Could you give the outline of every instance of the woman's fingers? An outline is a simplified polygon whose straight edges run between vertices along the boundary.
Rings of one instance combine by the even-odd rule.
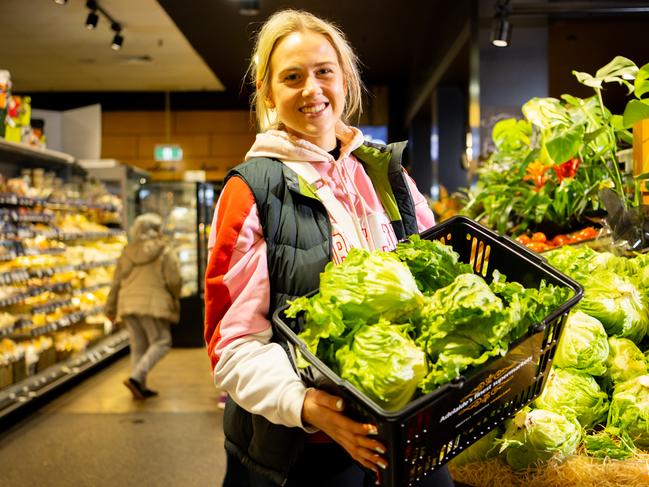
[[[316,389],[312,389],[306,392],[312,394],[314,401],[319,405],[325,407],[334,411],[342,411],[344,408],[344,404],[343,400],[339,397],[330,394],[324,391]]]
[[[378,473],[380,469],[387,469],[387,461],[381,456],[387,452],[384,445],[376,439],[378,431],[375,425],[353,421],[342,414],[344,406],[342,399],[338,397],[316,389],[308,389],[305,398],[302,414],[303,421],[321,429],[348,452],[352,458],[366,468]]]

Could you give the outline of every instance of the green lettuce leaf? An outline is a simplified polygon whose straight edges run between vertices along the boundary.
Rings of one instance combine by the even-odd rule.
[[[405,316],[419,308],[422,302],[422,295],[407,265],[400,261],[395,254],[381,251],[370,252],[354,248],[349,253],[346,259],[340,264],[328,263],[320,277],[320,294],[323,299],[339,307],[342,312],[344,320],[359,319],[370,322],[382,317],[392,320]]]
[[[421,239],[419,235],[411,235],[408,242],[398,243],[395,252],[398,258],[407,264],[417,283],[419,289],[425,294],[429,294],[438,289],[446,286],[453,282],[458,275],[466,273],[472,273],[472,267],[459,261],[459,255],[451,247],[436,240]]]
[[[648,373],[647,365],[644,355],[638,347],[630,339],[611,337],[608,339],[610,352],[606,362],[607,371],[606,376],[612,385],[614,385]]]
[[[607,425],[610,427],[616,427],[623,431],[627,432],[636,446],[645,449],[649,447],[649,375],[642,375],[618,384],[614,389],[610,406]]]
[[[621,431],[617,428],[607,428],[601,431],[590,433],[584,437],[584,444],[586,453],[591,456],[603,459],[610,459],[623,460],[634,456],[635,452],[635,447],[631,438],[625,431]]]
[[[563,459],[575,452],[581,440],[582,428],[576,420],[568,418],[559,413],[542,409],[534,409],[524,408],[515,415],[513,419],[506,422],[506,431],[498,442],[500,446],[500,453],[505,453],[507,463],[515,470],[521,470],[539,465],[553,457]]]
[[[607,370],[606,361],[609,356],[609,344],[606,332],[602,324],[596,319],[580,311],[575,311],[567,318],[564,331],[555,351],[554,366],[561,368],[570,368],[578,371],[596,376],[602,376]]]
[[[609,406],[608,395],[600,387],[592,376],[577,371],[552,367],[545,387],[534,403],[536,407],[560,413],[569,418],[576,418],[585,429],[591,428],[596,424],[606,418]]]
[[[427,373],[426,356],[407,335],[407,328],[411,325],[393,325],[383,320],[376,324],[363,326],[355,334],[351,344],[342,346],[335,354],[341,378],[347,380],[383,408],[389,410],[399,410],[409,403],[416,392],[419,383]]]
[[[597,270],[582,282],[585,290],[584,297],[578,306],[585,313],[596,318],[602,323],[608,334],[612,336],[628,338],[639,344],[645,336],[649,325],[649,318],[641,295],[638,290],[629,280],[619,276],[613,272],[606,270]]]

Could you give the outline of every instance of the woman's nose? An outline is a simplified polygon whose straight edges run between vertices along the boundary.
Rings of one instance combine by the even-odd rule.
[[[313,96],[321,93],[321,88],[317,80],[312,76],[306,78],[303,90],[303,96],[306,97]]]

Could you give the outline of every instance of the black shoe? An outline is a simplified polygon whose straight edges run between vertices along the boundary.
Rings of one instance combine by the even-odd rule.
[[[134,398],[139,400],[144,399],[148,396],[145,395],[145,390],[139,382],[131,378],[129,378],[123,382],[126,387],[130,390]]]
[[[143,392],[144,397],[147,398],[154,397],[158,395],[158,392],[147,388],[145,387],[142,392]]]

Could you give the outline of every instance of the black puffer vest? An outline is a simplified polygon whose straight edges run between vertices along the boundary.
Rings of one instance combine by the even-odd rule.
[[[270,285],[270,299],[269,320],[274,311],[289,300],[308,293],[318,288],[320,274],[331,258],[331,228],[326,209],[298,176],[278,160],[256,157],[232,169],[226,178],[239,177],[247,183],[254,196],[266,242]],[[247,412],[232,401],[227,401],[224,418],[225,448],[247,467],[281,485],[285,483],[290,468],[299,456],[304,446],[305,434],[303,430],[272,424],[264,418]],[[400,162],[405,143],[392,144],[387,146],[366,143],[353,153],[362,162],[391,220],[398,240],[418,231],[414,205]],[[273,339],[281,343],[281,337],[275,335]]]

